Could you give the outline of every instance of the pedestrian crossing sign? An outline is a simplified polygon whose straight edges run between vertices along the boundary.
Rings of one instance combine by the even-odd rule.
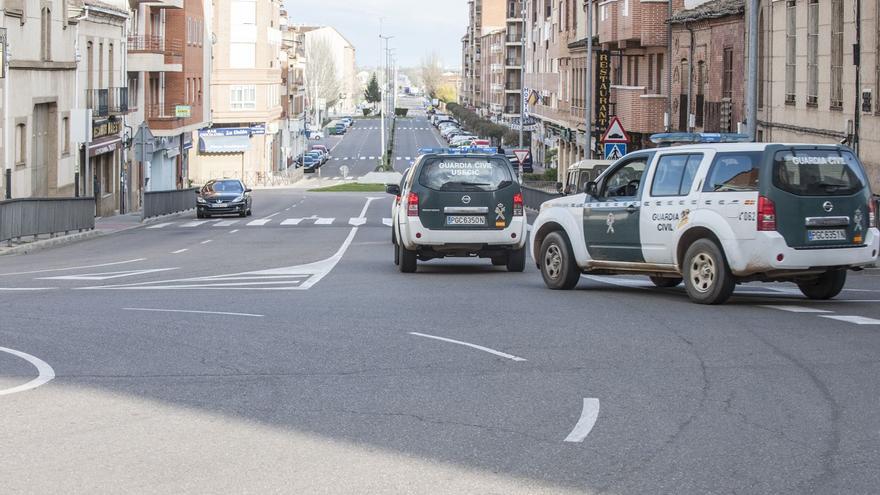
[[[604,156],[606,160],[616,160],[622,157],[627,154],[627,143],[604,143]]]

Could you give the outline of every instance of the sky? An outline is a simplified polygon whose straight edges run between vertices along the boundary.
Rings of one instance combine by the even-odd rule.
[[[461,68],[461,38],[465,33],[468,21],[467,0],[286,0],[285,4],[291,24],[324,25],[334,27],[355,46],[358,67],[376,66],[379,53],[379,24],[382,17],[383,34],[395,36],[389,42],[389,47],[394,48],[400,67],[417,67],[426,55],[436,52],[446,68]]]

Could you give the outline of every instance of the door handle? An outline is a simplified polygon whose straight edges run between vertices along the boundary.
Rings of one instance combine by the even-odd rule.
[[[626,209],[627,212],[630,213],[635,213],[637,210],[638,212],[638,207],[634,205],[629,205]]]

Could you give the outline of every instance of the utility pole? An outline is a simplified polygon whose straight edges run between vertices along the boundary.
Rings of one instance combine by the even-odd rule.
[[[853,45],[853,60],[855,67],[855,102],[853,126],[852,148],[856,155],[859,156],[860,138],[861,104],[861,44],[861,21],[862,9],[861,0],[855,0],[855,20],[856,34],[855,38],[856,42]]]
[[[383,166],[385,164],[386,148],[386,128],[385,121],[387,114],[387,61],[388,41],[395,36],[385,36],[380,33],[380,60],[382,55],[381,48],[381,41],[385,40],[385,46],[386,64],[384,69],[380,68],[379,72],[382,76],[383,80],[380,102],[380,139],[381,143],[380,155],[382,159]]]
[[[592,111],[593,89],[593,0],[587,0],[586,5],[587,38],[586,45],[587,51],[586,56],[587,72],[585,94],[585,158],[590,159],[594,158],[593,150],[591,141],[592,135]]]
[[[524,145],[525,106],[524,92],[525,90],[525,72],[526,60],[525,56],[526,52],[526,10],[525,1],[523,0],[521,8],[521,31],[521,59],[520,88],[519,95],[521,111],[520,114],[519,139],[519,148],[522,149]]]
[[[5,199],[11,199],[12,195],[12,161],[15,160],[11,135],[11,122],[9,106],[10,75],[9,68],[9,63],[10,53],[6,29],[3,27],[2,32],[3,43],[0,50],[3,50],[2,57],[2,71],[4,79],[3,96],[3,110],[4,120],[3,124],[4,160],[4,177],[5,191],[4,195]]]
[[[749,0],[748,7],[748,28],[749,32],[748,47],[747,93],[746,105],[747,133],[751,142],[757,141],[757,110],[758,104],[757,100],[758,88],[758,45],[759,35],[758,30],[759,4],[759,0]]]

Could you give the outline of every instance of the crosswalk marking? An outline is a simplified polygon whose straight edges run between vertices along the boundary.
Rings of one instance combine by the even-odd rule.
[[[267,224],[267,223],[271,221],[271,219],[265,218],[263,219],[254,220],[248,223],[247,226],[263,226]]]
[[[191,228],[198,227],[204,224],[211,222],[211,220],[201,220],[197,221],[193,221],[184,224],[180,226],[186,228]]]
[[[409,161],[410,159],[411,161],[411,157],[408,156],[404,158]]]
[[[146,228],[148,229],[160,229],[168,226],[173,224],[173,222],[169,222],[165,223],[161,223]]]
[[[849,315],[819,315],[820,317],[825,318],[851,323],[859,325],[880,325],[880,320],[866,317]]]
[[[369,160],[375,160],[376,158],[375,156],[371,156],[370,155]]]
[[[290,219],[283,220],[281,223],[282,226],[293,225],[298,225],[302,222],[303,218],[288,218]]]
[[[830,311],[801,306],[791,305],[763,305],[767,308],[790,312],[797,313],[829,313]]]
[[[237,220],[224,220],[219,222],[218,222],[213,226],[218,227],[228,227],[233,225],[237,223],[239,221]]]
[[[319,218],[314,222],[315,224],[316,225],[330,225],[334,222],[335,218]]]

